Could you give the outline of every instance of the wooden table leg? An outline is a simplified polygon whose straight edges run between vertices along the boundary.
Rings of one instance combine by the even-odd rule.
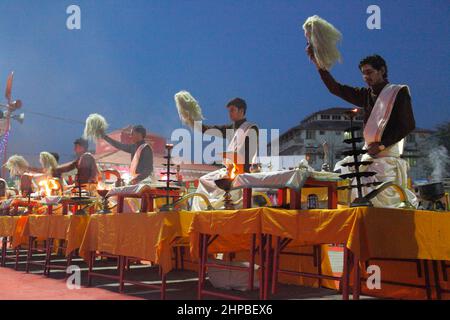
[[[260,234],[259,237],[259,259],[260,269],[259,273],[260,285],[259,296],[260,300],[264,300],[264,296],[265,276],[264,278],[265,272],[265,266],[264,262],[265,252],[265,247],[266,237],[264,234]]]
[[[268,299],[268,294],[270,279],[270,273],[271,267],[270,269],[271,262],[271,258],[270,260],[272,248],[272,235],[267,235],[266,249],[265,264],[265,273],[264,278],[265,276],[264,287],[264,292],[263,299],[266,300]]]
[[[1,266],[4,267],[6,263],[7,245],[7,237],[2,237],[2,241],[1,258]]]
[[[161,287],[161,300],[165,300],[166,298],[166,275],[162,270],[160,266],[160,273],[162,282]]]
[[[32,256],[33,245],[34,239],[31,235],[29,238],[28,245],[27,255],[26,266],[26,273],[29,273],[29,269]]]
[[[328,193],[328,208],[331,209],[336,209],[337,207],[338,198],[337,195],[337,189],[335,185],[331,186],[329,186],[327,187]]]
[[[272,295],[276,294],[276,289],[278,278],[279,259],[280,253],[280,246],[281,238],[276,236],[275,240],[273,256],[272,273],[272,284],[271,291]]]
[[[290,209],[301,209],[301,191],[299,190],[289,189],[290,195]]]
[[[252,206],[252,189],[250,188],[244,188],[243,191],[243,208],[251,208]]]
[[[95,251],[91,251],[89,252],[88,263],[88,275],[87,273],[88,282],[87,286],[90,287],[92,284],[92,276],[91,274],[93,269],[93,265],[95,260]]]
[[[279,206],[284,207],[286,206],[287,198],[286,200],[287,192],[286,188],[281,188],[283,189],[278,189],[277,198],[277,205]]]
[[[68,213],[69,205],[67,203],[63,203],[62,205],[63,215],[67,215]]]
[[[342,291],[342,299],[345,300],[349,300],[349,276],[350,270],[349,266],[350,258],[350,253],[347,247],[344,247],[344,253],[343,270],[341,283]]]
[[[205,234],[200,234],[200,240],[199,238],[200,248],[200,260],[199,273],[198,294],[198,299],[201,300],[202,298],[202,292],[204,285],[205,275],[206,271],[206,267],[205,265],[207,261],[208,236]]]
[[[46,253],[44,267],[44,275],[45,275],[49,276],[50,272],[51,256],[52,249],[53,247],[54,239],[50,238],[48,238],[46,244]]]
[[[257,235],[253,234],[251,236],[251,250],[249,274],[249,280],[248,287],[250,291],[252,291],[254,287],[254,269],[256,249],[256,236]]]
[[[359,300],[360,296],[361,286],[361,272],[359,264],[359,258],[356,254],[352,253],[353,259],[353,268],[354,272],[353,289],[353,300]]]
[[[118,195],[117,214],[118,213],[123,213],[124,207],[124,197],[120,195]]]
[[[19,257],[21,246],[19,245],[18,247],[14,249],[15,251],[15,268],[14,268],[17,272],[18,268],[19,260]]]
[[[123,256],[119,256],[119,293],[123,293],[124,291],[125,272],[127,257]]]
[[[138,212],[143,213],[148,212],[148,208],[147,199],[148,199],[146,194],[143,194],[140,199],[141,201],[140,211]]]
[[[443,299],[442,298],[442,294],[441,290],[439,277],[438,262],[435,260],[433,260],[432,263],[434,277],[436,292],[436,298],[439,300]]]
[[[322,274],[322,264],[321,266],[322,260],[322,250],[321,245],[317,245],[316,253],[317,263],[317,271],[319,276],[323,275]],[[322,287],[322,278],[319,277],[318,280],[318,286],[319,288]]]
[[[201,293],[202,287],[201,282],[202,278],[202,254],[203,248],[202,250],[203,242],[203,236],[200,232],[199,237],[198,245],[199,247],[199,258],[198,277],[198,286],[197,291],[198,289],[197,295],[197,299],[200,300],[201,300],[202,295]]]
[[[154,197],[150,195],[148,197],[148,202],[147,204],[148,208],[148,212],[154,212],[155,208],[154,210]]]
[[[430,281],[428,265],[428,260],[423,260],[424,267],[425,283],[427,298],[429,300],[433,299],[432,298],[432,295]]]

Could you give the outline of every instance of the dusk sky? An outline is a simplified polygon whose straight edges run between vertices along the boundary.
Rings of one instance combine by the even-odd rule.
[[[208,0],[155,0],[139,1],[98,0],[80,1],[42,0],[0,0],[0,102],[4,103],[3,93],[8,72],[15,70],[13,96],[24,101],[25,123],[13,123],[8,152],[21,154],[31,161],[36,161],[41,150],[60,152],[62,162],[72,158],[73,141],[82,134],[85,119],[91,113],[101,113],[114,129],[141,123],[151,131],[167,137],[181,125],[172,97],[184,88],[199,100],[208,124],[223,124],[229,121],[225,107],[226,101],[238,96],[246,99],[248,106],[248,119],[264,128],[278,128],[282,132],[296,125],[306,116],[320,109],[349,105],[328,92],[303,51],[306,43],[301,26],[307,17],[317,14],[335,25],[344,34],[340,48],[344,62],[332,68],[332,73],[340,82],[357,86],[365,86],[357,66],[361,58],[374,53],[382,55],[388,63],[390,82],[410,85],[417,127],[433,129],[437,124],[450,120],[449,60],[450,54],[450,1],[380,1]],[[76,3],[81,9],[81,30],[67,30],[66,25],[66,7]],[[381,9],[381,30],[370,30],[366,27],[367,7],[376,3]],[[63,121],[40,116],[33,113],[42,113],[69,120]]]

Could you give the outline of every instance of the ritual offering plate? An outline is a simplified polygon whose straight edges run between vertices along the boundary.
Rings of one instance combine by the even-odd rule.
[[[52,205],[57,204],[61,201],[62,197],[60,196],[48,196],[44,198],[43,199],[43,204],[48,205]]]

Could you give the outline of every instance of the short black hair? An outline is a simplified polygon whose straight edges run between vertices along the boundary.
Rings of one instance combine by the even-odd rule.
[[[79,145],[83,147],[87,150],[89,146],[88,140],[81,138],[79,138],[74,141],[75,146],[76,145]]]
[[[229,101],[226,106],[227,108],[231,106],[234,106],[241,110],[243,109],[244,110],[244,114],[246,114],[247,106],[247,105],[244,99],[238,97]]]
[[[141,125],[136,125],[132,127],[132,131],[139,133],[144,137],[142,138],[145,138],[147,134],[146,133],[146,128]]]
[[[359,68],[361,71],[362,66],[367,64],[372,66],[373,68],[380,71],[383,66],[385,69],[384,79],[388,79],[388,68],[386,62],[380,55],[376,54],[373,55],[369,56],[368,56],[361,60],[359,64]]]
[[[54,152],[50,152],[51,156],[52,154],[58,163],[59,161],[60,157],[59,159],[59,154]]]

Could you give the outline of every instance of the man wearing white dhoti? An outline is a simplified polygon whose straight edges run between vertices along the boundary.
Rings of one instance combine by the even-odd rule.
[[[364,112],[364,139],[367,152],[361,159],[373,161],[369,166],[361,167],[361,171],[373,171],[378,173],[373,177],[362,179],[363,183],[378,181],[391,181],[401,186],[406,190],[409,201],[417,207],[418,202],[416,196],[407,187],[407,162],[400,158],[403,151],[404,138],[415,128],[415,122],[411,104],[411,99],[408,85],[396,85],[388,83],[388,72],[385,60],[380,55],[375,55],[364,58],[358,66],[369,88],[356,88],[338,83],[329,72],[320,68],[315,61],[310,48],[307,48],[308,55],[315,64],[324,83],[331,93],[358,107],[362,108]],[[396,207],[401,204],[399,195],[392,189],[387,189],[373,199],[372,203],[378,207]],[[340,169],[344,173],[348,168],[342,167],[342,163],[353,161],[347,157],[336,164],[335,171]],[[372,188],[365,188],[364,194],[370,192]]]
[[[227,158],[225,165],[232,165],[232,163],[242,166],[244,172],[249,172],[252,164],[255,163],[258,149],[258,129],[256,125],[246,120],[246,114],[247,106],[245,100],[239,98],[235,98],[228,103],[227,106],[232,124],[219,126],[202,125],[202,132],[214,134],[223,138],[231,137],[227,149],[227,154],[237,155],[233,159]],[[214,181],[228,175],[228,169],[224,168],[212,172],[200,178],[197,192],[206,194],[215,210],[223,207],[223,199],[224,191],[220,189],[216,186]],[[192,210],[201,210],[206,208],[206,204],[199,198],[194,198],[192,206]],[[233,202],[238,203],[242,197],[242,190],[233,190],[231,193]],[[209,129],[217,129],[208,132]]]

